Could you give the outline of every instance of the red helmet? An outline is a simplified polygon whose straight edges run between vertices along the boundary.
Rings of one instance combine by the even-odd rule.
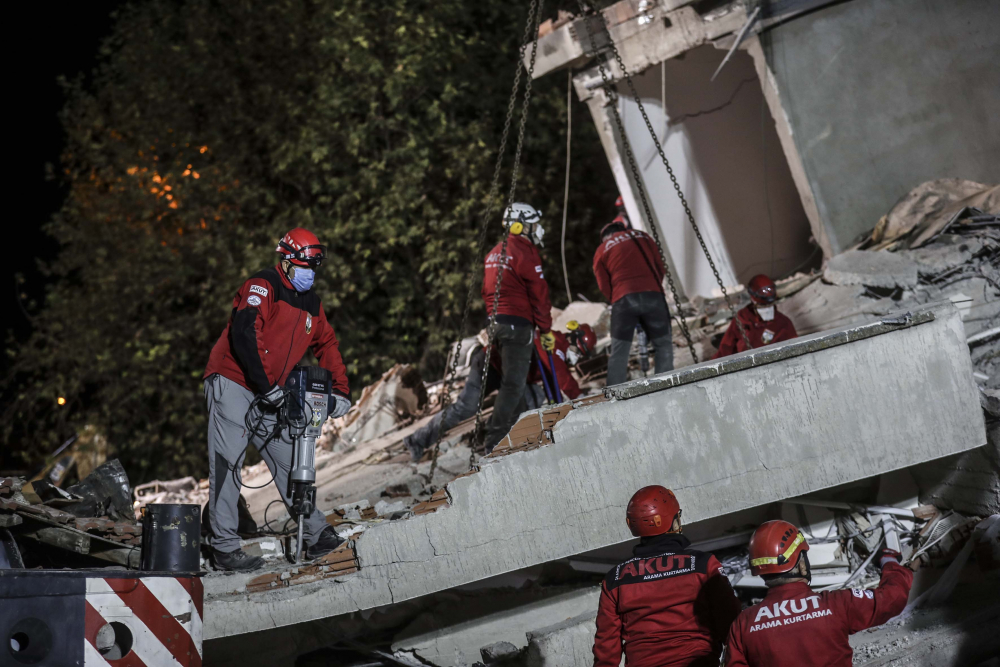
[[[764,523],[756,529],[751,539],[749,549],[749,557],[752,575],[773,574],[788,572],[797,566],[800,552],[808,551],[809,546],[801,532],[793,524],[779,520],[773,520]]]
[[[316,236],[311,232],[303,228],[295,228],[288,232],[280,241],[275,251],[296,266],[307,266],[315,268],[321,265],[326,255],[326,246],[321,244]]]
[[[748,284],[747,290],[753,303],[759,305],[767,305],[773,303],[777,298],[776,287],[774,282],[767,276],[763,274],[758,274],[752,278]]]
[[[575,345],[580,351],[585,358],[591,355],[596,349],[597,339],[594,329],[587,323],[580,324],[576,320],[572,320],[565,325],[569,333],[568,337],[571,344]]]
[[[600,234],[602,239],[609,234],[618,231],[623,231],[630,227],[628,220],[621,213],[614,218],[614,220],[603,227]]]
[[[655,485],[642,488],[633,495],[628,504],[626,514],[626,521],[631,531],[634,536],[653,536],[669,533],[674,521],[680,514],[679,504],[672,491],[662,486]]]

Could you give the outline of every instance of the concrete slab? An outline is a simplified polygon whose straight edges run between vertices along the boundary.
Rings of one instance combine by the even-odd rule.
[[[836,285],[865,285],[874,287],[891,288],[898,287],[911,288],[917,285],[919,265],[910,258],[893,253],[850,250],[831,258],[824,271],[824,279]]]
[[[554,621],[565,620],[585,614],[596,615],[600,589],[594,586],[553,596],[541,597],[537,601],[523,604],[462,623],[449,624],[448,619],[429,614],[420,617],[413,628],[407,628],[392,643],[392,651],[411,651],[423,660],[440,667],[461,667],[482,661],[481,649],[501,641],[517,650],[528,647],[528,632],[552,625]],[[424,632],[419,632],[420,624],[429,620],[433,624],[439,622],[445,627]]]
[[[593,648],[596,631],[596,611],[592,611],[530,633],[528,637],[529,643],[525,663],[529,667],[575,667],[593,663]]]
[[[676,489],[688,521],[694,522],[895,470],[984,445],[987,438],[961,319],[952,305],[945,305],[901,318],[814,335],[616,387],[618,398],[573,409],[551,429],[553,444],[487,461],[479,473],[458,479],[447,486],[450,506],[407,520],[383,523],[368,530],[355,545],[361,568],[358,573],[251,595],[243,592],[250,575],[234,575],[206,580],[206,639],[234,635],[382,606],[630,540],[622,515],[628,499],[637,487],[656,482]]]

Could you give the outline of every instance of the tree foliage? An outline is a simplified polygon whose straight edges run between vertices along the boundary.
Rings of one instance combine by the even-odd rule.
[[[353,390],[358,391],[395,362],[419,363],[426,377],[440,377],[446,345],[457,336],[470,278],[482,271],[476,235],[492,173],[527,7],[498,0],[438,0],[217,2],[192,0],[181,3],[142,2],[121,12],[92,84],[67,83],[68,102],[62,114],[67,140],[61,172],[70,189],[64,205],[45,230],[61,245],[58,259],[43,267],[51,284],[44,305],[33,314],[33,335],[9,350],[13,366],[4,386],[4,452],[22,466],[33,466],[74,430],[89,422],[103,430],[135,481],[206,472],[201,376],[211,347],[224,327],[235,290],[250,275],[273,262],[276,241],[289,227],[306,226],[328,244],[332,258],[318,273],[316,286],[339,336]],[[535,82],[518,197],[544,209],[548,226],[547,272],[556,304],[566,302],[558,255],[566,138],[566,74],[553,74]],[[574,158],[568,254],[573,291],[599,297],[589,266],[599,227],[612,213],[615,186],[584,105],[575,103]],[[484,311],[477,295],[470,331],[480,328]],[[498,216],[488,237],[494,243],[500,233]]]

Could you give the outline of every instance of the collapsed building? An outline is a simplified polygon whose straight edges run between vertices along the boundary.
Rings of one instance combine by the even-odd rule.
[[[622,520],[629,495],[645,483],[673,487],[684,509],[685,532],[698,548],[716,553],[745,602],[760,598],[763,582],[749,575],[745,549],[754,525],[780,516],[805,527],[814,546],[817,587],[873,586],[869,557],[889,531],[904,535],[904,557],[928,559],[903,617],[852,639],[857,664],[972,664],[1000,650],[993,628],[1000,619],[1000,523],[1000,223],[1000,190],[990,156],[1000,153],[994,119],[979,110],[996,106],[996,90],[982,86],[994,23],[981,3],[957,2],[947,8],[862,0],[765,3],[627,0],[604,10],[610,34],[634,78],[737,308],[747,297],[738,285],[759,271],[778,276],[779,308],[795,322],[801,338],[696,365],[686,339],[676,332],[674,372],[650,376],[647,351],[634,346],[629,383],[605,388],[608,306],[577,301],[555,316],[555,328],[571,319],[593,324],[601,340],[597,355],[577,367],[583,398],[525,413],[494,453],[483,458],[469,442],[475,419],[462,422],[419,462],[412,462],[402,440],[434,418],[445,390],[456,396],[464,380],[423,382],[411,367],[396,366],[368,389],[347,417],[327,423],[317,457],[317,503],[348,544],[316,562],[293,567],[287,559],[294,527],[262,463],[245,469],[244,549],[268,561],[262,572],[205,575],[204,654],[207,664],[577,665],[590,662],[599,580],[634,544]],[[608,87],[592,65],[593,52],[606,47],[582,19],[566,17],[540,38],[536,77],[567,71],[578,98],[587,102],[632,221],[641,226],[635,178],[642,179],[682,299],[669,305],[688,327],[698,359],[710,359],[731,314],[661,172],[643,123],[625,91],[614,97],[639,164],[631,171],[609,109]],[[205,502],[207,481],[186,478],[135,488],[135,502]],[[14,532],[44,521],[24,503],[7,500],[0,517]],[[947,47],[952,69],[929,74],[919,64]],[[967,97],[943,119],[933,100],[958,89]],[[120,543],[114,521],[79,529]],[[890,43],[871,34],[888,23],[907,36]],[[453,354],[465,360],[474,338],[456,344]]]

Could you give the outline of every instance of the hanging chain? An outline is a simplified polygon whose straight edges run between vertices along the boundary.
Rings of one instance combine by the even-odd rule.
[[[502,242],[492,307],[487,328],[487,342],[475,426],[473,433],[473,449],[478,442],[482,423],[482,414],[493,343],[494,328],[499,304],[501,285],[507,257],[506,252],[510,234],[510,225],[508,225]],[[543,0],[539,0],[535,13],[533,42],[525,87],[525,94],[522,106],[518,138],[512,170],[511,186],[509,191],[507,209],[513,205],[517,187],[526,124],[531,96],[531,91],[538,44],[538,30],[542,13]],[[534,8],[534,0],[531,7]]]
[[[485,251],[486,242],[489,225],[495,210],[502,166],[523,70],[523,62],[532,28],[535,24],[535,4],[536,0],[532,0],[522,37],[515,75],[502,132],[494,171],[479,229],[476,258],[482,256]],[[475,298],[478,270],[473,270],[470,276],[467,297],[459,330],[459,342],[454,351],[450,366],[447,370],[440,400],[442,417],[450,402],[450,393],[457,374],[461,349],[461,338],[465,333]],[[439,425],[434,444],[431,467],[426,479],[429,484],[436,469],[441,440],[444,434]],[[535,42],[537,45],[537,27]]]
[[[731,313],[739,329],[747,349],[752,349],[752,345],[725,286],[682,190],[645,109],[640,96],[615,44],[602,13],[597,12],[615,60],[632,94],[657,151],[666,170],[676,193],[684,209],[687,218],[693,230]],[[585,0],[580,0],[581,7],[585,7]],[[608,83],[607,77],[603,77],[604,83]],[[602,77],[604,73],[602,68]]]
[[[614,119],[625,149],[635,185],[640,197],[647,223],[657,247],[665,273],[665,277],[672,293],[678,314],[677,319],[695,364],[699,362],[692,338],[681,308],[681,302],[664,250],[651,210],[637,164],[618,109],[618,94],[611,82],[604,65],[605,59],[602,54],[595,53],[604,87],[608,94]],[[584,18],[587,27],[590,44],[595,45],[593,30],[590,19]],[[603,15],[597,12],[606,31],[610,42],[610,35],[604,22]],[[580,0],[581,13],[586,13],[588,6]]]

